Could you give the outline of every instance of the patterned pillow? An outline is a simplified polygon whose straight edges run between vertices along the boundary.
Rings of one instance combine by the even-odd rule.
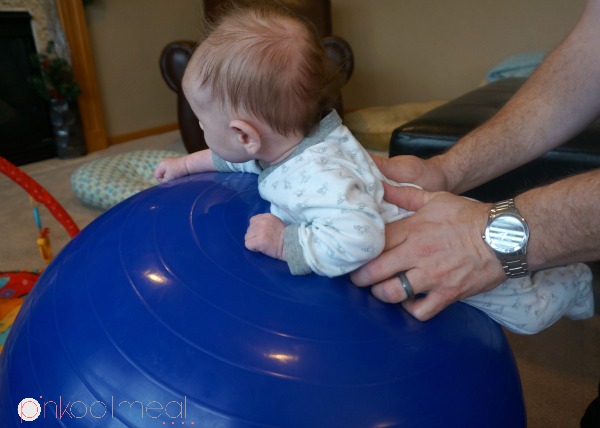
[[[76,196],[85,203],[103,209],[108,209],[131,196],[158,183],[152,174],[159,162],[166,157],[177,157],[182,156],[181,152],[162,150],[139,150],[93,160],[79,167],[71,176],[71,186]]]

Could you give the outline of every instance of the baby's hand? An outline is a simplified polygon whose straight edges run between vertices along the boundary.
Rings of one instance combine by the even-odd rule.
[[[253,216],[250,220],[249,227],[245,236],[245,244],[246,248],[252,251],[256,251],[277,259],[284,260],[283,254],[284,240],[284,234],[285,224],[277,217],[272,214],[269,213],[265,214],[260,214]]]
[[[159,163],[154,172],[153,175],[158,181],[163,182],[169,181],[189,174],[184,157],[175,158],[171,157],[172,158],[165,158]]]

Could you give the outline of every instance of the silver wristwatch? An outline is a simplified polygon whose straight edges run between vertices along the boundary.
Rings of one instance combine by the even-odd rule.
[[[526,249],[529,237],[529,230],[528,225],[515,206],[513,199],[508,199],[494,204],[489,214],[488,220],[483,237],[484,241],[490,246],[501,263],[507,277],[512,278],[521,277],[529,274],[526,259]]]

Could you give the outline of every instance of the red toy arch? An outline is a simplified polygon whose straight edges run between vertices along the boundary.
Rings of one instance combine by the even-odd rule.
[[[0,171],[20,186],[32,196],[37,202],[42,203],[65,229],[71,238],[79,233],[79,229],[71,217],[52,195],[43,187],[31,177],[19,168],[4,158],[0,156]]]

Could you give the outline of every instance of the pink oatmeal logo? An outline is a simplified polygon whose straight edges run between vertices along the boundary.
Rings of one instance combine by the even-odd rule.
[[[37,419],[40,415],[42,410],[40,404],[36,399],[30,398],[24,398],[19,404],[17,410],[18,414],[22,421],[33,421]]]
[[[91,403],[87,403],[80,400],[67,400],[61,395],[55,400],[39,397],[41,402],[33,398],[23,398],[16,409],[21,422],[32,422],[38,419],[74,420],[88,418],[95,420],[104,419],[114,419],[117,413],[136,419],[154,421],[163,425],[169,424],[174,425],[177,419],[183,425],[196,425],[195,421],[187,421],[187,397],[183,396],[181,400],[172,400],[165,404],[155,400],[144,402],[137,400],[120,400],[113,396],[105,402],[98,400]]]

